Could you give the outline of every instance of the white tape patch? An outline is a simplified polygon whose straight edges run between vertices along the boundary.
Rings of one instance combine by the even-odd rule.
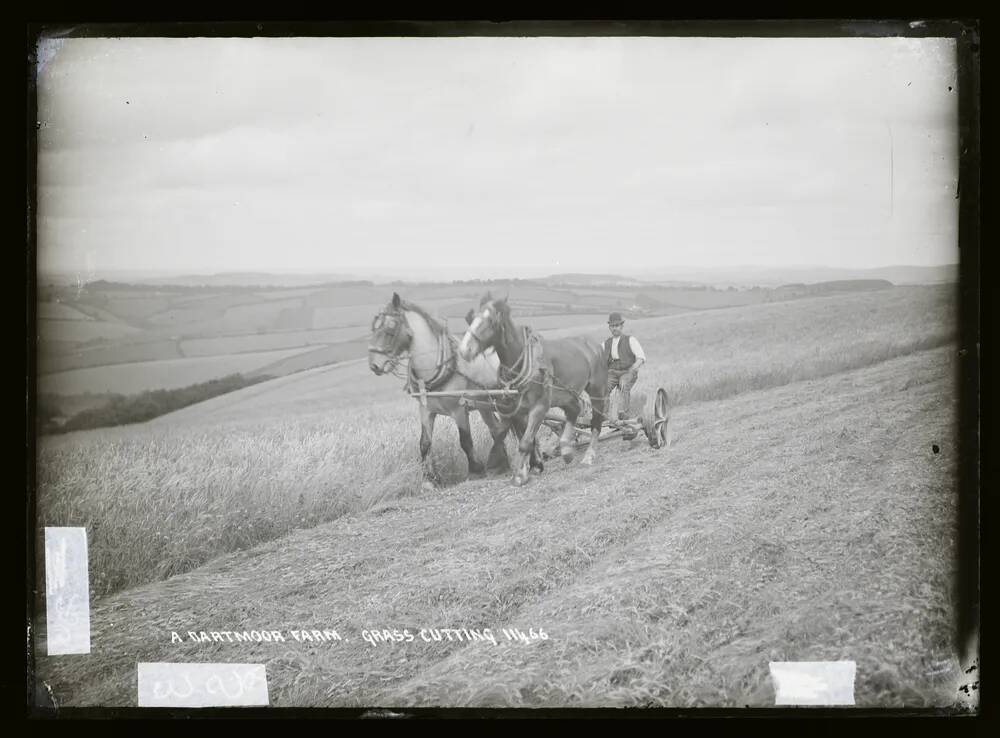
[[[776,693],[775,705],[806,705],[821,706],[854,705],[854,684],[856,672],[856,665],[854,661],[820,661],[816,662],[770,662],[769,666]]]
[[[81,527],[45,527],[45,550],[47,655],[90,654],[90,623],[88,557],[86,529]]]
[[[265,665],[259,664],[210,663],[138,663],[138,707],[201,707],[268,706],[269,702]]]

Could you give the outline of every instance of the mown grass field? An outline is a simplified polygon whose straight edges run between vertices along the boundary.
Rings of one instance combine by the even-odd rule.
[[[266,662],[273,705],[771,705],[767,660],[857,660],[859,705],[953,705],[956,669],[947,630],[953,613],[955,466],[955,307],[952,287],[917,287],[629,322],[651,360],[638,389],[664,385],[675,400],[673,450],[655,452],[644,441],[602,443],[594,468],[553,462],[523,490],[510,487],[506,479],[468,480],[453,423],[440,418],[433,454],[449,488],[421,493],[416,404],[401,393],[399,379],[373,377],[362,362],[289,376],[202,403],[147,424],[41,439],[38,468],[38,525],[86,525],[90,550],[93,653],[72,663],[42,658],[39,669],[63,704],[134,704],[136,660]],[[359,636],[364,627],[543,627],[554,636],[535,645],[423,644],[369,646]],[[170,630],[264,628],[334,627],[349,639],[341,644],[170,644]],[[485,455],[486,430],[474,420],[475,447]]]

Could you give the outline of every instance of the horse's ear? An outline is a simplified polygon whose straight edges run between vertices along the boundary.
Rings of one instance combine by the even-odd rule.
[[[400,306],[401,299],[398,293],[393,292],[392,304],[395,309],[398,309]]]
[[[474,309],[470,308],[465,317],[467,324],[471,325],[474,318],[475,313]]]

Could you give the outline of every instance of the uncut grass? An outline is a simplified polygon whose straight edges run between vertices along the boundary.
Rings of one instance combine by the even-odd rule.
[[[420,493],[422,478],[417,449],[419,430],[416,403],[402,396],[397,400],[363,409],[251,418],[208,426],[141,428],[133,435],[79,434],[79,438],[56,446],[41,445],[38,463],[38,526],[87,526],[96,595],[104,594],[192,569],[219,555],[247,548],[352,512],[364,511],[384,500]],[[953,289],[928,286],[730,309],[634,323],[650,359],[636,389],[636,397],[661,384],[676,406],[833,374],[954,341],[956,325]],[[446,486],[467,478],[467,465],[450,418],[439,418],[431,457]],[[473,420],[473,436],[479,459],[483,461],[491,441],[480,420]]]
[[[642,319],[626,322],[626,331],[640,339],[649,362],[641,371],[637,388],[645,390],[658,386],[666,388],[672,405],[724,398],[744,392],[765,389],[863,367],[917,351],[946,345],[957,339],[957,292],[952,285],[899,287],[890,290],[816,298],[683,314],[667,318]],[[544,335],[557,337],[579,334],[580,330],[543,331]],[[602,341],[609,335],[603,326],[586,333]]]
[[[85,526],[88,531],[92,590],[97,596],[192,569],[223,553],[240,550],[349,513],[368,509],[384,500],[410,495],[421,489],[422,475],[417,448],[419,429],[414,402],[405,405],[305,420],[285,419],[268,422],[235,423],[196,429],[168,429],[112,440],[95,437],[42,450],[38,466],[38,526]],[[435,461],[447,485],[466,477],[467,463],[459,448],[453,422],[441,420],[436,436]],[[488,434],[481,430],[476,444],[484,458]]]

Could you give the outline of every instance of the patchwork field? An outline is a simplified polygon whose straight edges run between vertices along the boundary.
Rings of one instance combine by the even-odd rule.
[[[284,331],[261,334],[254,333],[250,334],[220,336],[216,338],[192,339],[181,341],[181,348],[186,356],[205,356],[311,346],[339,343],[368,336],[368,325],[336,329],[301,331]]]
[[[899,288],[629,321],[650,357],[636,390],[665,386],[673,401],[673,448],[654,451],[643,439],[602,443],[593,468],[552,460],[526,488],[511,488],[506,478],[468,480],[453,422],[439,419],[432,455],[448,486],[432,492],[421,491],[417,407],[395,377],[374,377],[362,361],[310,369],[224,395],[142,424],[41,439],[38,462],[38,525],[85,525],[90,546],[92,651],[84,657],[38,659],[38,672],[60,705],[134,705],[138,660],[264,663],[272,705],[357,706],[766,706],[774,703],[767,661],[852,659],[857,662],[856,702],[864,706],[954,706],[961,672],[949,634],[954,615],[957,357],[955,289],[945,286]],[[545,629],[548,639],[535,641],[367,643],[361,632],[375,629],[502,628]],[[193,643],[186,631],[333,628],[344,637],[337,643]],[[589,324],[542,330],[547,337],[592,331]],[[489,435],[477,420],[473,440],[483,458]]]
[[[635,286],[557,286],[521,280],[488,285],[471,283],[386,285],[349,283],[293,288],[133,285],[104,282],[42,289],[38,306],[38,371],[44,391],[58,397],[56,416],[66,415],[68,408],[84,404],[81,392],[102,393],[115,386],[120,393],[182,387],[185,383],[219,378],[233,371],[282,375],[364,357],[370,322],[398,289],[447,324],[452,332],[464,331],[464,316],[488,288],[506,295],[539,331],[590,325],[600,330],[608,311],[636,309],[636,315],[670,315],[695,309],[687,293],[697,294],[699,308],[717,309],[733,302],[735,292],[705,288],[698,290],[660,289],[688,306],[645,300]],[[761,300],[760,290],[737,293],[751,300]]]
[[[110,393],[131,394],[153,389],[173,389],[236,373],[252,372],[309,349],[297,348],[277,351],[252,352],[215,356],[164,360],[94,367],[47,374],[40,377],[38,383],[38,391],[66,395],[88,393]]]
[[[48,342],[57,341],[80,343],[86,343],[96,341],[108,341],[128,337],[139,332],[139,329],[122,323],[88,319],[42,319],[38,336],[40,341]]]
[[[58,303],[50,303],[43,303],[39,304],[38,317],[42,320],[92,320],[92,318],[84,313],[72,307]]]

